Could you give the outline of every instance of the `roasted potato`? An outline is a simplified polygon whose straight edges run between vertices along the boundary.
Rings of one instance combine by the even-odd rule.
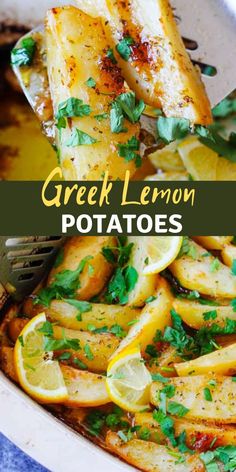
[[[232,298],[236,297],[236,278],[228,267],[223,264],[216,258],[210,254],[206,257],[203,255],[207,252],[203,248],[192,241],[190,241],[190,246],[196,254],[196,258],[189,255],[184,255],[176,260],[169,266],[172,273],[178,280],[182,286],[190,290],[195,290],[200,292],[201,294],[213,297],[226,298]]]
[[[157,330],[164,331],[165,327],[171,324],[170,310],[172,305],[172,296],[167,282],[163,278],[159,277],[157,287],[155,294],[155,299],[144,307],[139,318],[138,322],[131,327],[127,336],[121,342],[115,354],[124,350],[128,346],[131,348],[139,346],[143,354],[147,345],[152,343]]]
[[[229,244],[224,247],[221,253],[222,259],[225,265],[230,266],[228,267],[232,268],[234,260],[236,260],[236,246],[232,245]]]
[[[53,300],[51,303],[49,308],[44,308],[38,305],[30,306],[30,301],[28,301],[26,306],[28,313],[34,311],[34,315],[44,311],[47,317],[54,322],[58,322],[62,327],[78,330],[84,330],[88,329],[88,325],[91,324],[96,328],[101,328],[105,326],[109,328],[116,324],[120,326],[126,331],[130,328],[128,323],[139,318],[140,314],[140,310],[129,306],[113,305],[108,305],[101,303],[90,303],[91,309],[87,312],[81,315],[82,321],[77,320],[78,309],[65,301],[59,300]]]
[[[213,421],[220,424],[236,423],[236,405],[235,401],[236,389],[236,384],[231,377],[206,375],[196,375],[198,376],[179,377],[173,378],[169,381],[169,385],[175,386],[175,392],[172,398],[167,400],[167,410],[169,402],[176,402],[188,409],[185,415],[186,419],[201,421]],[[154,382],[151,387],[151,403],[158,407],[160,403],[159,394],[163,388],[163,384],[159,382]]]
[[[217,426],[213,424],[207,424],[194,422],[183,418],[179,419],[175,418],[174,423],[175,436],[178,437],[184,430],[186,434],[186,445],[190,448],[199,451],[204,451],[208,449],[214,439],[214,447],[219,447],[228,445],[228,444],[236,446],[236,432],[235,428],[227,425],[221,426]],[[141,427],[140,433],[143,427],[147,427],[150,431],[150,440],[163,444],[167,444],[167,438],[161,431],[159,423],[153,419],[153,414],[148,412],[143,413],[135,413],[135,424]]]
[[[236,321],[236,315],[231,304],[215,306],[209,305],[207,303],[203,305],[197,301],[188,300],[188,299],[175,298],[173,302],[173,306],[176,311],[181,317],[184,322],[190,327],[195,329],[199,329],[205,326],[211,326],[212,324],[216,324],[220,326],[224,326],[227,319],[231,319]],[[206,321],[204,318],[204,314],[212,311],[216,311],[217,315],[215,319],[211,318]]]
[[[138,279],[134,288],[129,294],[128,304],[137,307],[141,307],[145,304],[145,300],[154,294],[156,288],[157,280],[157,275],[143,275],[142,273],[145,266],[145,261],[146,255],[143,249],[142,244],[139,244],[139,238],[135,237],[129,237],[128,240],[129,243],[133,243],[133,246],[130,258],[130,263],[136,270],[138,274]]]
[[[60,365],[64,379],[68,392],[68,398],[65,402],[65,406],[78,407],[93,407],[103,405],[110,402],[110,400],[106,389],[105,378],[101,375],[95,374],[90,372],[78,370],[71,367],[70,366]]]
[[[60,159],[63,175],[66,180],[101,180],[107,170],[109,179],[123,179],[127,170],[133,175],[136,170],[135,160],[128,162],[118,154],[118,144],[126,143],[134,136],[138,138],[140,126],[126,121],[124,127],[125,131],[118,134],[111,131],[109,117],[111,103],[121,93],[127,91],[120,69],[107,55],[109,48],[109,43],[106,38],[100,20],[92,18],[76,8],[68,6],[60,8],[54,8],[48,12],[46,22],[47,64],[51,94],[56,118],[61,104],[69,99],[79,99],[84,104],[90,106],[85,116],[73,116],[68,118],[66,126],[57,131],[56,143],[59,150]],[[92,78],[95,84],[93,87],[87,85],[87,81]]]
[[[153,442],[138,440],[140,439],[134,439],[126,443],[122,441],[116,433],[109,432],[106,437],[106,444],[109,449],[127,462],[135,467],[137,467],[144,471],[149,472],[203,472],[204,468],[203,464],[197,456],[186,456],[186,461],[179,463],[176,459],[175,453],[176,451],[161,445],[155,444]]]
[[[6,375],[12,380],[15,382],[18,382],[18,379],[16,371],[14,365],[14,355],[13,348],[8,346],[2,346],[0,352],[0,364],[1,368]]]
[[[93,372],[102,372],[106,371],[109,359],[118,347],[119,343],[119,339],[115,335],[106,333],[96,334],[84,331],[77,331],[65,328],[62,328],[58,326],[53,326],[53,335],[55,339],[62,339],[64,336],[68,339],[75,339],[79,340],[81,349],[75,351],[71,351],[72,356],[71,361],[76,358],[83,362],[87,367],[87,368]],[[86,346],[88,346],[89,351],[92,351],[90,356],[86,351]]]
[[[180,363],[175,364],[175,368],[179,376],[191,376],[204,374],[219,375],[236,375],[236,343],[200,357],[196,359]]]
[[[104,287],[112,273],[112,265],[106,260],[102,254],[102,249],[104,246],[109,247],[116,247],[116,238],[111,236],[88,236],[84,237],[80,236],[70,238],[66,243],[63,249],[63,258],[62,262],[51,270],[48,280],[48,286],[55,280],[56,275],[64,270],[76,270],[83,259],[88,256],[91,256],[91,258],[80,275],[80,286],[77,291],[77,298],[81,300],[88,300],[99,293]]]
[[[224,247],[230,243],[233,237],[231,236],[194,236],[193,238],[197,243],[201,245],[205,248],[211,250],[220,250],[224,249]]]
[[[96,10],[103,19],[104,28],[111,46],[116,50],[122,39],[130,37],[130,49],[127,55],[116,53],[116,58],[129,85],[136,93],[138,97],[143,99],[149,105],[162,108],[166,116],[186,118],[192,122],[206,125],[212,122],[210,102],[207,97],[200,75],[191,62],[177,28],[171,7],[168,0],[149,0],[145,3],[141,0],[122,1],[110,0],[103,0],[98,3],[94,1]],[[77,5],[86,11],[87,5],[91,8],[91,2],[78,0]]]

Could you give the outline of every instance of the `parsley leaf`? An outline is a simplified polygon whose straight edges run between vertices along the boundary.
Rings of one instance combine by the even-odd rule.
[[[127,334],[120,325],[116,324],[114,325],[110,328],[110,332],[119,338],[122,338],[126,337]]]
[[[71,270],[64,270],[60,272],[55,275],[55,279],[51,285],[40,290],[35,300],[34,299],[34,304],[41,304],[49,308],[51,302],[53,298],[60,299],[65,297],[69,297],[71,298],[75,296],[76,291],[80,286],[79,276],[83,271],[87,263],[93,256],[87,256],[83,258],[79,264],[77,269],[73,271]]]
[[[203,391],[204,397],[205,400],[211,402],[212,400],[212,395],[210,390],[207,386]]]
[[[170,441],[173,446],[176,446],[176,442],[174,428],[174,421],[173,419],[169,417],[160,410],[154,410],[153,413],[153,419],[159,423],[160,427],[161,430],[164,435],[169,438]]]
[[[219,270],[220,266],[220,262],[218,258],[214,258],[210,264],[210,272],[212,273],[218,270]]]
[[[96,139],[84,132],[77,128],[74,128],[71,135],[70,139],[67,141],[66,146],[70,147],[74,147],[82,145],[91,145],[98,142],[97,139]]]
[[[114,101],[112,104],[111,110],[110,113],[110,125],[112,133],[116,133],[118,134],[123,132],[127,132],[127,128],[124,128],[124,125],[125,117],[124,117],[122,109],[119,103],[116,102],[118,101]]]
[[[37,331],[45,335],[46,336],[50,337],[53,336],[53,327],[51,322],[47,321],[45,322],[44,322],[42,326]]]
[[[109,114],[107,113],[101,113],[103,114],[94,115],[94,118],[99,122],[100,122],[108,118],[109,116]]]
[[[136,103],[136,99],[135,94],[134,92],[127,92],[120,94],[116,99],[116,103],[118,103],[122,109],[123,113],[131,123],[135,123],[138,122],[145,108],[145,103],[141,100]]]
[[[140,142],[134,135],[127,143],[119,144],[118,145],[118,152],[119,156],[124,158],[127,162],[134,160],[137,168],[141,166],[142,162],[142,160],[140,154],[136,151],[139,151],[140,146]]]
[[[96,86],[96,81],[91,77],[85,82],[88,87],[91,88],[95,88]]]
[[[89,360],[93,360],[94,358],[94,356],[88,343],[86,344],[85,344],[84,348],[84,352],[87,359]]]
[[[24,343],[23,336],[21,335],[19,336],[18,337],[19,341],[22,347],[24,347]]]
[[[231,305],[233,309],[233,312],[236,312],[236,298],[231,301]]]
[[[163,117],[162,116],[158,118],[157,123],[157,130],[159,137],[160,138],[167,144],[168,144],[175,140],[184,138],[186,136],[190,133],[190,121],[184,118],[179,118],[169,117],[171,118]]]
[[[134,41],[130,36],[126,36],[117,44],[116,49],[120,56],[126,61],[128,61],[131,55],[132,51],[131,47],[134,43]]]
[[[113,64],[117,64],[117,61],[114,55],[113,49],[112,48],[108,48],[107,52],[106,53],[106,57],[110,59]]]
[[[147,442],[150,438],[151,434],[151,432],[149,428],[144,426],[140,431],[139,434],[139,438],[142,440],[146,440]]]
[[[88,312],[92,310],[92,306],[90,302],[73,299],[64,299],[65,302],[75,307],[78,311],[78,313],[76,317],[78,321],[81,321],[81,317],[82,313],[84,313]]]
[[[196,133],[200,136],[199,138],[200,142],[208,147],[217,153],[221,156],[227,159],[232,162],[236,162],[236,133],[234,132],[231,133],[228,140],[224,139],[217,131],[211,130],[211,132],[208,128],[208,133],[204,135],[204,134],[200,128],[196,128]]]
[[[203,313],[203,317],[205,321],[211,320],[211,319],[213,320],[217,318],[217,311],[215,310],[211,310],[213,311],[210,311]]]
[[[33,60],[36,49],[36,44],[35,40],[31,37],[27,37],[22,40],[19,48],[14,48],[11,53],[11,64],[17,66],[21,67],[22,66],[27,66],[31,65]]]
[[[93,410],[86,416],[85,421],[85,423],[90,434],[94,436],[99,436],[103,427],[105,423],[105,415],[102,411],[98,410]]]
[[[131,266],[126,266],[128,267],[122,268],[118,267],[116,271],[108,285],[106,296],[106,300],[110,303],[114,303],[125,304],[128,302],[128,295],[130,291],[132,291],[138,279],[138,274],[135,268]]]
[[[176,416],[181,417],[185,416],[189,411],[189,409],[182,405],[176,402],[170,401],[168,404],[167,410],[169,414]]]

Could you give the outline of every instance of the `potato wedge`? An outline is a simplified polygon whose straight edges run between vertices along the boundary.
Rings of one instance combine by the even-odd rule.
[[[150,160],[155,167],[164,171],[165,172],[185,172],[186,170],[177,149],[179,141],[175,141],[161,149],[155,151],[148,156]]]
[[[206,375],[197,375],[199,376],[187,377],[178,377],[170,379],[169,385],[175,386],[175,393],[173,397],[167,400],[167,409],[169,402],[177,402],[185,407],[189,410],[185,417],[187,419],[203,421],[213,421],[216,423],[236,423],[236,405],[235,401],[236,389],[236,382],[232,381],[231,377]],[[163,388],[163,384],[159,382],[156,382],[151,385],[150,396],[151,394],[151,403],[156,406],[159,406],[159,393]],[[206,400],[205,395],[205,389],[209,389],[211,393],[212,401]],[[212,384],[213,379],[215,382]]]
[[[172,296],[167,282],[159,276],[157,289],[155,293],[155,300],[147,304],[143,309],[139,318],[138,322],[131,326],[128,334],[121,342],[115,354],[124,350],[129,346],[130,349],[139,346],[143,354],[147,346],[147,345],[152,343],[157,330],[164,331],[165,327],[171,325],[171,320],[170,311],[172,304]]]
[[[104,376],[85,371],[83,371],[67,366],[61,364],[60,366],[68,392],[68,398],[65,403],[66,406],[75,407],[93,407],[103,405],[111,402],[106,389],[105,377]]]
[[[55,339],[62,339],[64,336],[69,339],[79,339],[81,349],[77,351],[71,351],[72,355],[71,362],[76,358],[83,362],[87,367],[87,368],[93,372],[102,372],[106,371],[109,359],[114,352],[118,347],[119,343],[119,339],[112,334],[103,333],[101,334],[96,334],[84,331],[77,331],[59,327],[60,326],[53,326],[53,335]],[[86,354],[86,346],[90,347],[91,355]]]
[[[198,375],[204,374],[221,375],[231,375],[231,376],[236,374],[236,343],[226,347],[218,350],[206,355],[198,357],[197,359],[192,360],[175,364],[175,368],[179,376]]]
[[[4,346],[2,346],[0,352],[0,366],[4,373],[13,381],[18,383],[18,379],[16,371],[14,365],[14,352],[12,347]]]
[[[202,294],[214,297],[225,298],[232,298],[236,297],[236,278],[228,267],[223,264],[211,255],[204,257],[205,250],[201,246],[190,240],[190,244],[196,254],[196,259],[188,255],[184,255],[178,259],[177,259],[169,266],[172,273],[178,280],[181,285],[190,290],[194,290],[198,291]]]
[[[173,306],[176,311],[181,317],[184,322],[190,327],[195,329],[199,329],[204,326],[211,326],[212,324],[216,324],[220,326],[224,326],[227,319],[228,318],[236,321],[236,312],[233,311],[233,307],[229,304],[220,306],[214,306],[205,304],[203,305],[196,301],[186,300],[188,299],[175,298],[173,302]],[[217,311],[217,318],[213,319],[211,318],[205,322],[204,314],[211,311]]]
[[[50,87],[55,116],[57,114],[60,104],[71,98],[81,99],[85,104],[90,106],[91,112],[85,116],[68,118],[67,126],[57,131],[56,143],[59,150],[60,162],[65,180],[102,180],[104,172],[108,172],[109,179],[123,179],[127,170],[133,175],[137,169],[134,160],[128,161],[118,155],[118,144],[127,143],[133,136],[138,137],[140,128],[138,124],[133,124],[126,120],[125,127],[128,131],[117,134],[111,132],[109,116],[111,102],[121,93],[126,91],[120,69],[106,54],[109,48],[100,20],[92,18],[74,7],[69,7],[54,8],[48,12],[46,22],[47,63]],[[88,86],[86,81],[91,78],[97,83],[94,87]],[[89,140],[82,133],[90,136]],[[79,130],[79,140],[76,129]]]
[[[183,419],[174,418],[174,424],[175,436],[178,437],[184,430],[186,434],[186,444],[189,448],[200,451],[205,451],[209,449],[214,439],[214,448],[229,445],[236,445],[236,431],[234,427],[228,426],[219,426],[195,422]],[[135,424],[141,426],[140,432],[138,430],[138,436],[142,431],[142,427],[147,427],[150,431],[150,440],[157,442],[160,444],[166,444],[167,440],[166,436],[161,432],[160,425],[153,418],[152,413],[144,412],[144,413],[135,413]]]
[[[203,464],[200,460],[197,455],[192,456],[186,455],[186,461],[179,463],[173,455],[171,450],[164,446],[156,444],[152,442],[135,439],[125,443],[119,438],[118,434],[109,431],[106,437],[106,444],[109,449],[130,464],[146,472],[203,472],[204,468]],[[174,449],[173,452],[177,452]]]
[[[192,239],[196,241],[197,243],[210,250],[220,250],[224,249],[224,247],[230,243],[233,237],[231,236],[194,236]]]
[[[200,75],[191,62],[177,28],[171,7],[168,0],[149,0],[145,2],[141,0],[105,0],[99,3],[100,9],[100,14],[104,19],[103,24],[108,38],[114,50],[123,38],[131,37],[130,53],[126,56],[115,54],[127,83],[136,93],[138,97],[143,99],[147,104],[156,107],[161,107],[167,116],[186,118],[195,123],[208,124],[212,122],[210,102],[207,97]]]
[[[225,246],[221,253],[222,259],[225,265],[229,266],[231,269],[232,267],[234,260],[236,260],[236,246],[232,245],[228,245],[226,246]]]
[[[116,246],[116,238],[109,236],[88,236],[84,237],[81,236],[68,239],[63,249],[63,261],[56,267],[54,266],[49,275],[48,284],[49,286],[54,280],[56,275],[64,270],[76,270],[83,259],[88,256],[92,256],[80,276],[80,286],[77,291],[77,298],[81,300],[88,300],[99,293],[103,289],[112,273],[112,265],[106,260],[102,254],[102,250],[103,246],[112,247]]]
[[[49,308],[43,309],[47,317],[51,319],[54,322],[58,322],[62,327],[78,330],[87,330],[90,323],[97,328],[101,328],[105,326],[109,328],[116,324],[121,326],[124,330],[128,331],[129,327],[128,323],[139,318],[141,310],[127,306],[115,305],[110,305],[95,303],[91,303],[91,310],[81,315],[82,319],[80,322],[76,317],[79,311],[76,308],[65,301],[59,300],[53,300],[51,303]],[[37,314],[42,312],[42,306],[35,305],[34,313]],[[27,307],[30,309],[28,301]]]
[[[145,304],[145,300],[154,294],[156,288],[157,280],[157,275],[143,275],[142,273],[145,266],[145,261],[146,255],[143,249],[142,244],[138,244],[141,238],[133,237],[128,237],[128,242],[133,244],[133,246],[130,258],[130,264],[135,268],[138,273],[138,279],[134,288],[129,294],[128,304],[137,307],[141,307]]]
[[[15,343],[17,339],[24,327],[29,321],[28,319],[24,318],[20,318],[16,317],[18,318],[13,318],[13,319],[9,321],[7,329],[8,335],[12,342],[13,341]]]

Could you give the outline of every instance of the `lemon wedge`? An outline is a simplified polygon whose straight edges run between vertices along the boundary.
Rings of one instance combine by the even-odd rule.
[[[133,349],[129,349],[118,354],[110,362],[108,366],[106,384],[109,396],[113,402],[125,410],[132,412],[137,412],[149,408],[149,390],[152,382],[152,378],[150,373],[145,366],[138,347]]]
[[[145,265],[142,272],[144,276],[145,275],[157,274],[163,270],[174,261],[180,251],[183,239],[181,236],[148,236],[144,237],[138,237],[139,243],[142,247],[142,253],[145,254]]]
[[[15,367],[20,384],[27,393],[41,403],[60,403],[64,401],[68,398],[68,393],[58,361],[52,360],[52,352],[44,352],[44,335],[39,330],[46,321],[46,315],[42,313],[33,318],[24,328],[21,333],[16,342],[14,350],[14,359]]]

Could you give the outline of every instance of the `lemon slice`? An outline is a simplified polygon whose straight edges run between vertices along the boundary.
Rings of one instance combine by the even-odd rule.
[[[145,366],[138,348],[128,349],[119,354],[118,353],[108,365],[106,384],[109,396],[113,402],[125,410],[132,412],[140,411],[149,408],[149,388],[152,382],[152,378],[151,375]]]
[[[215,152],[206,146],[200,143],[200,141],[195,137],[189,137],[180,143],[178,147],[178,151],[182,159],[183,163],[187,170],[194,180],[203,180],[215,181],[217,178],[216,173],[217,165],[219,157]]]
[[[46,402],[59,403],[67,399],[68,395],[67,389],[65,385],[62,373],[58,362],[52,359],[52,352],[44,352],[44,334],[38,331],[46,321],[45,313],[42,313],[33,318],[24,328],[21,333],[16,342],[14,350],[14,362],[19,381],[23,389],[31,396],[42,403]]]
[[[142,273],[145,275],[149,275],[158,273],[165,269],[169,265],[174,261],[178,254],[180,250],[182,244],[183,238],[179,236],[148,236],[140,238],[139,236],[139,243],[142,247],[143,254],[145,254],[145,265]]]

